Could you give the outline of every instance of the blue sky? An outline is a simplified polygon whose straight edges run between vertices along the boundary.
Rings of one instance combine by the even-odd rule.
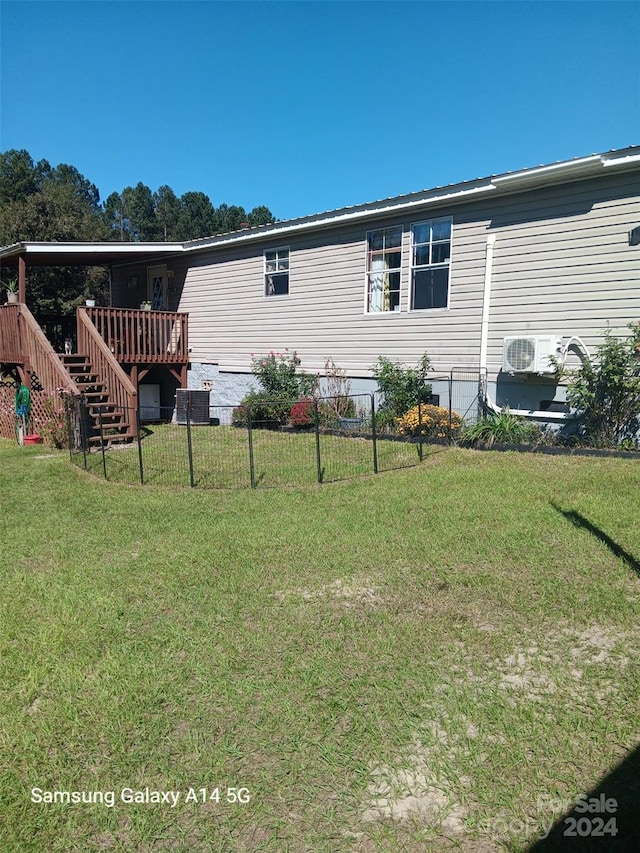
[[[1,2],[1,104],[0,149],[26,148],[34,158],[74,165],[99,188],[102,197],[141,181],[152,188],[168,183],[178,195],[191,189],[206,192],[214,204],[267,205],[278,218],[284,219],[445,184],[640,143],[640,3],[636,2],[321,2],[177,2],[158,0],[143,2],[54,2]]]

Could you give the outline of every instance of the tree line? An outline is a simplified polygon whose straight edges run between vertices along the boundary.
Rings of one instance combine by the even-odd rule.
[[[204,191],[189,191],[178,197],[169,185],[163,185],[155,192],[141,182],[112,193],[101,203],[98,187],[72,166],[64,164],[52,167],[47,160],[34,161],[27,151],[14,149],[0,154],[0,244],[5,245],[25,240],[40,241],[54,240],[161,241],[184,241],[236,230],[245,224],[252,226],[272,223],[276,219],[266,206],[260,205],[247,212],[242,206],[222,204],[216,208]]]
[[[169,185],[164,185],[153,191],[141,182],[112,193],[102,203],[98,187],[71,165],[61,164],[54,167],[45,159],[35,162],[28,151],[13,149],[0,154],[0,245],[5,246],[24,241],[144,241],[181,242],[236,230],[246,224],[253,226],[272,223],[276,219],[266,206],[260,205],[248,212],[241,206],[221,204],[216,208],[204,192],[190,191],[178,197]],[[37,316],[68,313],[90,293],[104,300],[108,291],[108,275],[103,268],[35,269],[29,271],[29,305]],[[0,277],[4,280],[7,274],[3,269]]]

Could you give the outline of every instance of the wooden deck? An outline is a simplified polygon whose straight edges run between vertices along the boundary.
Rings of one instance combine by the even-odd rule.
[[[62,388],[73,395],[84,393],[95,396],[92,406],[110,414],[122,413],[122,423],[137,410],[137,384],[155,367],[165,367],[181,387],[186,387],[188,358],[188,314],[174,312],[108,308],[78,308],[76,313],[77,331],[77,354],[73,357],[82,359],[82,371],[69,371],[70,359],[56,352],[26,305],[20,303],[0,306],[0,370],[48,398],[58,397]]]

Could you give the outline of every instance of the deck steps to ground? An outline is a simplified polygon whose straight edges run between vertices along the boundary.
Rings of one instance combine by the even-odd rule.
[[[111,396],[107,385],[96,373],[87,355],[78,353],[74,354],[60,354],[59,357],[64,367],[85,400],[89,420],[88,429],[88,441],[91,446],[98,447],[102,445],[111,446],[116,444],[129,443],[137,438],[135,427],[126,417],[125,413]]]

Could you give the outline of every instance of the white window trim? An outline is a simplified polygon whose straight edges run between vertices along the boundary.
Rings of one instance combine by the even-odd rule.
[[[282,298],[289,297],[291,290],[291,254],[290,245],[285,245],[283,246],[277,246],[268,248],[263,251],[263,267],[262,286],[263,298],[267,299]],[[274,252],[284,252],[285,250],[288,254],[289,267],[288,270],[288,286],[287,293],[277,294],[267,294],[267,261],[266,254]]]
[[[451,272],[453,253],[453,216],[437,216],[426,220],[422,220],[411,223],[410,229],[409,266],[409,271],[407,293],[407,304],[409,313],[436,312],[444,313],[450,310],[451,298]],[[441,268],[448,267],[449,272],[447,284],[447,304],[445,307],[433,308],[419,308],[417,309],[413,307],[413,288],[414,260],[414,228],[442,220],[448,220],[450,223],[450,253],[448,262],[439,264],[430,264],[429,267],[434,268]]]
[[[365,250],[364,265],[365,269],[364,276],[364,297],[363,312],[365,316],[392,316],[402,314],[402,296],[403,288],[402,283],[404,268],[405,240],[406,230],[403,223],[394,225],[382,226],[370,229],[366,231],[364,248]],[[400,257],[400,267],[397,269],[400,275],[399,296],[399,304],[397,310],[392,310],[370,311],[368,307],[369,305],[369,235],[377,231],[384,231],[397,229],[401,228]]]

